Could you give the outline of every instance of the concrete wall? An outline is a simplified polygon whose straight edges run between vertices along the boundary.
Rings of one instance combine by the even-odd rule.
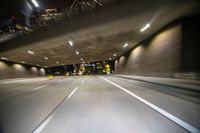
[[[185,72],[200,72],[200,44],[199,46],[200,40],[200,15],[199,15],[189,19],[185,19],[183,22],[182,42],[182,71]]]
[[[170,77],[182,78],[195,79],[200,79],[200,53],[199,55],[200,47],[199,43],[200,41],[200,36],[199,38],[200,32],[200,14],[194,16],[177,21],[170,24],[146,40],[142,42],[135,47],[130,51],[115,61],[115,74],[127,74],[147,76]]]
[[[181,25],[177,25],[172,27],[164,29],[164,30],[160,32],[156,35],[141,43],[132,50],[123,56],[116,60],[115,65],[115,72],[118,74],[129,74],[138,75],[153,76],[172,77],[174,73],[178,72],[180,68],[181,54],[181,33],[182,29]]]
[[[42,68],[40,68],[32,66],[22,64],[12,63],[14,62],[2,61],[0,59],[0,79],[4,79],[17,78],[32,77],[45,76],[45,70]]]

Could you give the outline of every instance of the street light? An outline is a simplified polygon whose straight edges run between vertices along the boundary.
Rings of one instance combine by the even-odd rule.
[[[32,4],[33,3],[35,7],[39,7],[39,5],[37,1],[36,0],[32,0]]]

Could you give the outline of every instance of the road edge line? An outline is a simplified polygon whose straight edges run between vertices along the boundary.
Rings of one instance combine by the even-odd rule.
[[[134,97],[138,100],[145,104],[146,105],[150,107],[161,114],[177,124],[187,130],[192,133],[200,133],[200,130],[192,126],[186,122],[171,114],[157,106],[140,97],[132,92],[124,88],[109,80],[103,77],[99,76],[102,79],[117,87],[122,90]]]

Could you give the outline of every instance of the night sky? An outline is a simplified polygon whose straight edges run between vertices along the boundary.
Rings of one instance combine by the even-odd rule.
[[[4,22],[5,21],[13,16],[14,16],[19,19],[23,19],[24,17],[23,13],[22,13],[24,10],[24,6],[25,0],[0,0],[0,23]],[[67,0],[37,0],[38,4],[39,2],[40,7],[37,9],[33,9],[35,10],[49,8],[63,8]],[[26,0],[31,4],[32,4],[31,0]],[[33,4],[32,7],[34,7]]]

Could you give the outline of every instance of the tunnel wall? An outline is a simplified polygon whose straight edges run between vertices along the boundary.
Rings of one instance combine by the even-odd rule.
[[[175,21],[165,27],[161,29],[156,33],[147,39],[137,45],[131,50],[125,54],[115,61],[115,74],[124,74],[145,76],[168,77],[180,78],[195,79],[200,79],[200,44],[199,46],[200,39],[199,34],[200,36],[200,14],[190,17]]]
[[[182,70],[180,71],[185,72],[191,72],[195,73],[196,72],[200,73],[200,44],[199,46],[200,40],[200,15],[196,16],[191,19],[186,19],[184,20],[182,26],[183,24],[182,41]]]
[[[174,72],[175,73],[180,69],[181,53],[181,35],[182,27],[181,25],[177,25],[175,26],[166,28],[157,34],[152,37],[151,37],[139,44],[130,51],[124,55],[119,58],[115,63],[115,73],[120,74],[129,74],[138,75],[153,76],[172,77]]]
[[[13,63],[15,62],[1,61],[0,59],[0,79],[6,79],[17,78],[34,77],[45,76],[45,70],[42,68],[37,67],[23,64]]]

